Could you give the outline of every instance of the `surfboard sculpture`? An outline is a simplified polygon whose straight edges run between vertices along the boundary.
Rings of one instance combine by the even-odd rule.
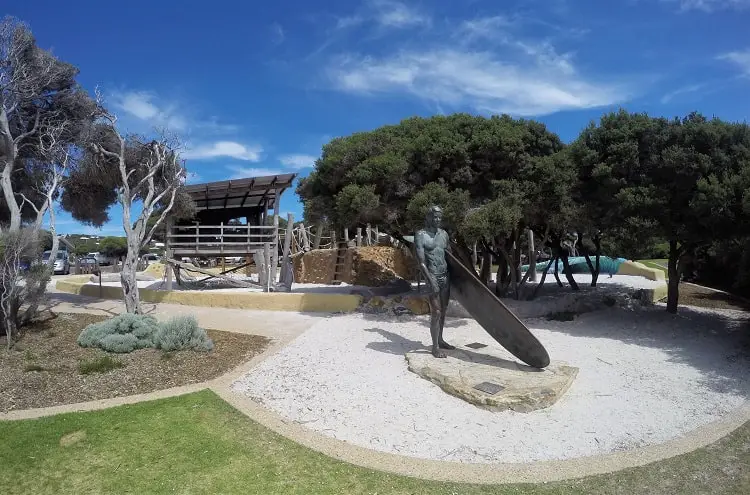
[[[546,368],[550,362],[550,358],[545,348],[518,317],[467,267],[453,253],[447,252],[446,257],[448,263],[451,287],[451,297],[458,301],[490,336],[513,355],[530,366],[538,368]],[[413,246],[413,236],[403,238]]]

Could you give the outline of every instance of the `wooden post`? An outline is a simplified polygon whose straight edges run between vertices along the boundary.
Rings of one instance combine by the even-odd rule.
[[[331,249],[336,249],[338,248],[337,243],[337,236],[336,232],[335,227],[331,226]]]
[[[308,234],[307,228],[302,224],[300,225],[301,229],[301,232],[303,241],[304,251],[306,252],[311,250],[310,236]]]
[[[167,260],[173,258],[171,246],[171,238],[173,227],[173,218],[170,214],[166,220],[165,252],[165,257]],[[172,265],[165,260],[166,282],[166,290],[169,291],[173,290],[173,270]]]
[[[375,240],[375,245],[379,245],[379,239],[380,241],[379,232],[378,226],[375,226],[374,230]]]
[[[269,273],[270,277],[270,284],[275,284],[278,266],[279,237],[279,233],[278,229],[279,223],[278,221],[280,205],[280,196],[279,191],[277,188],[275,191],[274,211],[273,224],[273,239],[271,249],[271,268]]]
[[[320,249],[320,245],[322,236],[323,226],[320,222],[316,225],[316,229],[313,241],[313,249],[316,250]]]
[[[536,254],[534,242],[534,234],[532,229],[529,229],[528,232],[529,256],[529,279],[532,283],[537,281],[536,263]]]
[[[371,239],[372,233],[372,229],[370,224],[368,223],[366,227],[366,245],[370,246],[371,244],[372,246],[372,237]]]
[[[344,241],[347,245],[348,248],[349,240],[349,235],[348,228],[345,228],[344,231]]]
[[[272,283],[271,277],[275,270],[271,271],[271,265],[273,257],[271,252],[271,247],[270,243],[264,243],[264,264],[266,265],[265,274],[266,274],[265,281],[266,292],[270,292],[270,288],[271,284],[275,283],[275,279]]]
[[[362,245],[362,231],[361,227],[358,227],[356,231],[356,243],[357,247],[361,247]]]
[[[291,213],[287,213],[287,225],[285,234],[281,276],[282,282],[286,283],[290,282],[286,278],[286,274],[288,273],[287,264],[291,263],[290,258],[291,242],[293,234],[294,215]]]

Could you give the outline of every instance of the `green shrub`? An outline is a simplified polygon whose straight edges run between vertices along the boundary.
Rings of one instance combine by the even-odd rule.
[[[209,351],[213,349],[213,342],[209,339],[205,330],[200,328],[194,316],[177,316],[166,322],[162,323],[154,338],[155,346],[164,351],[171,351],[191,349],[198,351]]]
[[[89,325],[79,334],[78,343],[83,347],[97,347],[109,352],[127,353],[137,349],[153,347],[153,337],[159,327],[158,322],[151,316],[130,314],[126,313],[105,321]]]
[[[184,350],[209,351],[213,349],[213,343],[208,337],[205,331],[199,327],[196,319],[192,316],[177,316],[164,323],[159,323],[153,316],[143,315],[123,314],[108,320],[87,326],[78,337],[78,344],[84,347],[95,347],[112,353],[128,353],[138,349],[147,348],[156,348],[167,352]]]
[[[103,356],[89,361],[81,361],[79,364],[79,373],[86,375],[92,373],[102,373],[126,366],[122,362],[109,356]]]

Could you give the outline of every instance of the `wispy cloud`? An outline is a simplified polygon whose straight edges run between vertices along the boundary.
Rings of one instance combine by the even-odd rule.
[[[295,169],[313,168],[316,158],[315,156],[304,154],[288,154],[280,157],[279,160],[284,166]]]
[[[556,55],[548,49],[527,45],[525,60],[503,60],[495,52],[460,50],[449,48],[440,48],[418,52],[403,52],[384,58],[346,56],[339,59],[329,67],[329,75],[337,88],[348,92],[364,94],[391,93],[409,94],[444,106],[461,107],[469,106],[480,112],[505,113],[520,115],[542,115],[568,109],[592,108],[621,102],[629,96],[626,89],[615,85],[590,82],[580,75],[566,57]]]
[[[385,28],[400,29],[430,24],[432,20],[430,16],[417,8],[395,0],[369,0],[364,6],[355,13],[349,16],[337,17],[335,28],[340,30],[354,27],[369,23]]]
[[[234,174],[230,177],[233,179],[268,176],[289,173],[277,168],[251,167],[230,166],[226,168]]]
[[[668,103],[678,96],[684,95],[697,92],[706,87],[705,83],[701,84],[695,84],[682,87],[668,93],[663,96],[660,100],[661,103],[664,104]]]
[[[154,91],[140,90],[116,91],[111,92],[112,105],[116,112],[127,117],[124,122],[133,132],[150,132],[157,128],[164,128],[184,136],[195,132],[204,135],[223,135],[237,132],[238,126],[221,122],[218,117],[210,115],[198,115],[186,113],[184,102],[174,101],[164,101]]]
[[[461,23],[456,33],[459,36],[467,38],[470,40],[481,39],[492,39],[504,32],[513,25],[512,21],[507,17],[498,15],[489,17],[478,18],[470,20],[466,20]]]
[[[564,110],[592,108],[620,103],[632,96],[635,91],[623,76],[607,81],[582,73],[575,63],[573,53],[560,53],[549,39],[521,37],[515,17],[496,15],[434,26],[427,37],[421,36],[399,50],[373,53],[344,53],[331,58],[324,69],[329,82],[338,90],[365,95],[406,95],[424,100],[430,107],[448,110],[466,108],[489,113],[506,113],[525,116],[542,115]]]
[[[724,10],[744,10],[750,8],[750,0],[661,0],[662,2],[678,4],[681,11],[692,11],[696,10],[710,13],[712,12]]]
[[[172,105],[160,107],[155,103],[156,97],[154,93],[146,91],[130,91],[128,92],[115,92],[113,95],[113,104],[115,109],[123,112],[142,121],[148,122],[151,127],[165,127],[175,131],[183,131],[187,129],[188,125],[187,120],[177,113],[176,107]]]
[[[718,57],[721,60],[727,61],[733,64],[741,71],[743,75],[750,77],[750,48],[738,51],[735,51],[723,54]]]
[[[397,28],[404,28],[419,25],[430,24],[430,17],[417,9],[400,2],[392,0],[370,0],[370,6],[374,13],[374,19],[382,26]]]
[[[240,160],[256,162],[260,160],[263,148],[257,145],[246,145],[232,141],[218,141],[218,142],[197,146],[182,153],[182,157],[195,160],[210,159],[223,157],[232,158]]]
[[[350,16],[341,17],[337,18],[336,29],[345,29],[357,26],[363,23],[365,19],[360,15],[354,15]]]
[[[272,42],[277,45],[283,43],[285,39],[285,32],[282,26],[279,23],[275,22],[271,24],[271,32]]]

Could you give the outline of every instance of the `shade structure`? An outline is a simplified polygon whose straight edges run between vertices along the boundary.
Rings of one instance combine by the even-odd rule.
[[[276,198],[281,196],[284,191],[291,186],[297,174],[290,173],[257,177],[252,177],[207,183],[190,185],[185,187],[185,191],[193,200],[197,211],[239,208],[259,208],[274,209]]]

